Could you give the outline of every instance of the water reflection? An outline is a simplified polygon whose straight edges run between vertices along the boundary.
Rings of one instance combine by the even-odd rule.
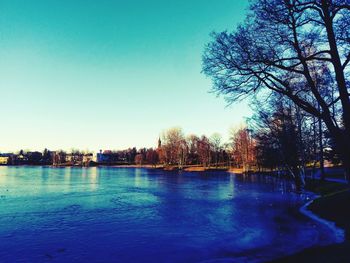
[[[291,183],[279,178],[266,177],[259,175],[235,175],[223,172],[192,173],[128,168],[98,168],[0,167],[0,196],[6,196],[0,200],[0,262],[46,262],[48,253],[55,262],[110,262],[117,258],[121,262],[195,262],[207,260],[222,260],[233,259],[237,261],[253,262],[271,258],[302,249],[308,246],[331,243],[335,238],[327,228],[299,214],[297,208],[306,201],[307,196],[296,194]]]
[[[148,187],[149,185],[148,173],[147,170],[139,168],[135,168],[134,171],[134,177],[135,187],[141,187],[139,188]]]
[[[89,189],[93,191],[97,190],[98,186],[98,169],[95,167],[90,167],[92,168],[87,168],[83,169],[86,173],[87,171],[89,172],[90,184],[91,188]]]
[[[260,185],[264,185],[267,187],[271,188],[271,191],[277,192],[284,193],[296,192],[296,188],[294,184],[292,182],[285,179],[279,177],[275,177],[258,174],[240,174],[234,176],[240,181],[247,183],[255,183]]]

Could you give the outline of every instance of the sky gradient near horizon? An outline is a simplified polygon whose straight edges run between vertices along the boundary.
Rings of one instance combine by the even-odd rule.
[[[213,31],[231,30],[244,19],[248,1],[222,0],[218,1],[182,0],[172,1],[150,0],[146,1],[92,0],[38,0],[34,1],[16,0],[0,0],[0,97],[1,109],[0,152],[13,151],[21,149],[41,150],[46,147],[52,150],[78,148],[83,150],[120,149],[136,146],[154,147],[161,132],[169,127],[180,126],[187,133],[210,135],[217,131],[227,139],[229,127],[241,125],[244,117],[251,115],[246,103],[227,107],[223,98],[210,93],[211,83],[201,72],[201,57],[205,45],[210,39],[209,34]]]

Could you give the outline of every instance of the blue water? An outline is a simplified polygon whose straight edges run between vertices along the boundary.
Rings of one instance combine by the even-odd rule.
[[[325,245],[335,241],[335,236],[329,228],[300,214],[298,208],[308,200],[309,196],[295,193],[290,182],[275,178],[259,176],[239,176],[223,172],[192,173],[128,168],[59,168],[37,167],[0,167],[0,262],[252,262],[261,262],[295,252],[314,245]]]

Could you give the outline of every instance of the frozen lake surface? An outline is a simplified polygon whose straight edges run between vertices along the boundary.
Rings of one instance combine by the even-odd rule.
[[[295,252],[307,247],[335,242],[335,235],[328,227],[300,214],[298,210],[311,197],[306,194],[301,195],[294,192],[290,182],[270,177],[256,176],[239,176],[223,172],[190,173],[130,168],[60,168],[38,167],[0,167],[0,262],[163,262],[260,262]]]

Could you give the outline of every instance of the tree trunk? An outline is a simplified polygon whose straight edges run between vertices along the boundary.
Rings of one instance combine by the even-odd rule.
[[[295,183],[295,185],[297,189],[297,191],[303,191],[303,190],[305,186],[305,182],[304,177],[303,170],[298,168],[299,167],[293,166],[295,167],[291,167],[287,164],[286,163],[287,168],[289,171]]]
[[[302,130],[302,122],[300,114],[300,109],[298,106],[296,107],[297,121],[298,135],[298,139],[299,149],[301,157],[301,165],[302,175],[300,176],[304,177],[306,168],[305,153],[303,145]],[[303,177],[303,179],[305,185],[305,181]]]
[[[350,184],[350,148],[347,148],[346,151],[345,155],[343,159],[344,176],[345,180]]]
[[[345,131],[347,131],[348,135],[347,137],[350,138],[349,134],[350,128],[350,100],[345,77],[344,70],[342,66],[335,35],[333,25],[333,20],[332,20],[328,0],[322,0],[322,8],[324,15],[324,20],[330,49],[330,53],[335,73],[336,80],[339,92],[339,95],[342,106],[343,114],[343,122],[345,127]]]
[[[319,125],[319,156],[320,168],[320,172],[321,180],[325,180],[324,162],[323,142],[322,133],[323,135],[322,129],[322,125],[320,117],[318,121]]]
[[[320,177],[322,181],[325,180],[324,162],[323,142],[323,135],[322,126],[322,122],[321,118],[318,118],[319,137],[319,153],[320,171]],[[320,112],[320,106],[318,103],[318,108]]]
[[[333,18],[331,15],[330,2],[326,0],[321,1],[325,25],[330,49],[330,53],[334,70],[341,103],[343,112],[344,131],[340,131],[338,135],[335,135],[337,145],[341,153],[342,157],[343,164],[345,172],[345,177],[349,183],[350,165],[350,100],[345,77],[344,71],[340,57],[335,34],[333,26]],[[330,130],[331,134],[333,132]]]

